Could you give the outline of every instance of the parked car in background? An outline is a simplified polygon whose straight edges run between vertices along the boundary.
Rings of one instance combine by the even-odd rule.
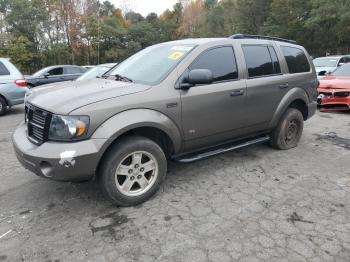
[[[313,60],[313,63],[315,67],[318,78],[320,78],[333,71],[338,67],[342,65],[350,62],[350,56],[346,55],[344,56],[334,56],[320,57]]]
[[[118,64],[116,63],[105,63],[107,64],[102,64],[94,67],[90,69],[78,78],[77,77],[76,81],[89,80],[99,77],[100,77],[107,72],[112,68]]]
[[[125,206],[141,204],[155,194],[167,175],[167,158],[184,163],[191,162],[258,143],[269,142],[274,148],[285,150],[296,147],[302,135],[304,122],[315,114],[317,106],[316,100],[318,83],[312,61],[304,48],[293,41],[261,36],[235,35],[228,38],[192,39],[163,43],[149,47],[128,58],[101,78],[91,80],[58,84],[55,88],[38,88],[26,98],[26,122],[21,124],[12,135],[16,155],[23,166],[40,176],[61,181],[85,181],[96,177],[106,195],[117,205]]]
[[[318,90],[319,94],[318,99],[318,103],[321,111],[345,111],[350,110],[350,64],[345,64],[338,68],[334,72],[330,73],[325,77],[319,80],[320,84]]]
[[[23,103],[25,95],[28,91],[26,83],[22,74],[9,60],[4,58],[0,58],[0,116],[5,114],[8,108],[10,108],[15,105]]]
[[[84,65],[86,66],[81,66],[84,68],[88,70],[92,69],[93,68],[97,66],[94,65]]]
[[[87,69],[79,66],[69,65],[62,65],[58,66],[52,66],[44,68],[33,74],[32,76],[26,77],[26,81],[29,88],[52,83],[72,80],[76,80],[76,79],[87,71]]]

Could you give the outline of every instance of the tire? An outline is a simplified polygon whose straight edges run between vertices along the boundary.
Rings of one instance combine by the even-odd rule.
[[[99,167],[97,176],[102,190],[107,197],[114,203],[119,206],[132,206],[140,204],[148,200],[156,193],[166,177],[167,169],[167,162],[165,154],[159,145],[151,140],[143,137],[135,136],[131,136],[123,138],[112,146],[105,155]]]
[[[302,113],[298,110],[293,108],[289,108],[284,114],[280,120],[276,128],[272,132],[271,140],[270,145],[274,148],[282,150],[287,150],[293,148],[297,146],[300,140],[303,130],[304,121]]]
[[[7,105],[6,100],[2,97],[0,95],[0,116],[4,115],[6,113],[7,109]]]

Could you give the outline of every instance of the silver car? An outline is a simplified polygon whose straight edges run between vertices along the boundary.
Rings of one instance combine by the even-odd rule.
[[[78,78],[77,77],[76,81],[89,80],[91,80],[100,77],[112,68],[116,66],[118,64],[116,63],[107,63],[105,64],[101,64],[94,67],[90,69],[85,73]]]
[[[24,102],[25,94],[28,92],[27,85],[22,74],[19,71],[9,60],[4,58],[0,58],[0,116],[5,114],[8,108],[10,108],[15,105],[20,104]]]
[[[315,67],[318,79],[324,76],[328,73],[332,73],[335,69],[344,64],[350,62],[350,56],[344,55],[342,56],[334,56],[320,57],[313,60],[313,63]]]

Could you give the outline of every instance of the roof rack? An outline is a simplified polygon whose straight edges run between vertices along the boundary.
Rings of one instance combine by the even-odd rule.
[[[297,42],[293,40],[290,40],[276,37],[264,36],[258,35],[240,34],[235,34],[231,36],[228,38],[235,39],[261,39],[272,40],[286,42],[296,44]]]

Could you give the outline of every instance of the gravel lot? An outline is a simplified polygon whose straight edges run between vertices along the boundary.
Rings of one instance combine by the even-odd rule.
[[[0,261],[152,261],[350,261],[350,113],[319,113],[306,124],[302,140],[298,148],[287,151],[276,151],[265,145],[255,146],[188,165],[171,163],[166,183],[154,198],[141,206],[130,208],[118,208],[112,205],[102,196],[94,182],[76,184],[55,182],[39,178],[22,168],[15,157],[11,142],[11,134],[23,117],[23,107],[16,107],[6,116],[0,119]]]

